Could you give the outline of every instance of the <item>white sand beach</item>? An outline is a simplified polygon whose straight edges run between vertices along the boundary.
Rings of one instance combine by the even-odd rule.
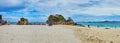
[[[0,43],[120,43],[120,29],[103,29],[91,28],[76,26],[59,25],[51,26],[34,25],[2,25],[4,26],[0,26]]]
[[[77,28],[73,30],[75,30],[75,34],[78,38],[82,40],[82,43],[120,43],[120,29],[111,29],[97,28],[92,28],[80,27],[76,27],[75,25],[74,29],[75,27]]]
[[[48,26],[34,25],[3,25],[5,26],[0,26],[0,43],[81,43],[81,42],[76,36],[75,38],[74,31],[71,29],[65,29],[65,27],[63,26]]]

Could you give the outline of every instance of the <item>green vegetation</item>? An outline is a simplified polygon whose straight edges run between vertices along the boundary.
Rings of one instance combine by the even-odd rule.
[[[29,24],[27,19],[26,19],[22,17],[21,19],[20,17],[20,22],[19,20],[17,24],[20,25],[28,25]]]
[[[21,17],[23,18],[20,18],[21,21],[25,21],[25,18]]]
[[[69,18],[68,16],[68,20],[66,21],[73,21],[70,16]]]
[[[74,24],[74,22],[71,18],[70,16],[67,21],[62,15],[57,14],[55,15],[50,15],[47,21],[46,21],[48,25],[52,20],[53,25],[54,24],[60,24],[67,25]]]
[[[58,15],[58,19],[61,20],[65,20],[63,16],[62,15]]]

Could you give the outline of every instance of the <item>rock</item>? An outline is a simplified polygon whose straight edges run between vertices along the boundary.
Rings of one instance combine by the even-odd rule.
[[[51,15],[49,16],[47,21],[46,22],[47,24],[51,24],[52,23],[54,25],[62,24],[63,25],[69,25],[73,24],[74,25],[75,24],[73,20],[69,17],[67,21],[62,15],[57,14],[55,15]]]
[[[104,28],[107,29],[111,29],[109,28]]]
[[[24,18],[20,18],[20,21],[18,21],[17,25],[28,25],[29,24],[28,20]]]
[[[69,24],[67,25],[72,25],[70,24],[74,25],[75,24],[73,20],[72,21],[71,17],[68,17],[67,23]]]
[[[0,24],[2,25],[6,25],[7,23],[7,21],[5,21],[2,19],[2,15],[0,15]]]
[[[2,15],[0,15],[0,20],[2,20]]]

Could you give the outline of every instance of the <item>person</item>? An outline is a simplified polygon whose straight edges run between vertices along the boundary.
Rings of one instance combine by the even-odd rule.
[[[98,28],[101,26],[97,25],[97,29]]]
[[[52,21],[50,21],[49,26],[52,26],[53,25]]]
[[[2,24],[0,20],[0,25],[2,25]]]
[[[2,21],[0,19],[0,25],[2,25]]]
[[[90,25],[88,25],[88,28],[90,28]]]

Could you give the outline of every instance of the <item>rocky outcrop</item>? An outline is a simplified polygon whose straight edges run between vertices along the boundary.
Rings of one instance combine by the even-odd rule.
[[[48,24],[52,23],[52,24],[56,25],[60,24],[65,25],[74,25],[74,21],[69,17],[67,21],[62,15],[57,14],[55,15],[50,15],[47,21],[45,22]]]
[[[28,20],[24,18],[20,18],[20,21],[18,21],[17,25],[28,25],[29,24]]]
[[[0,15],[0,20],[2,20],[2,15]]]
[[[75,24],[73,20],[72,21],[71,17],[68,17],[67,24],[70,25],[72,24],[73,26]]]
[[[0,15],[0,24],[2,25],[6,25],[7,23],[7,21],[5,21],[2,19],[2,15]]]

